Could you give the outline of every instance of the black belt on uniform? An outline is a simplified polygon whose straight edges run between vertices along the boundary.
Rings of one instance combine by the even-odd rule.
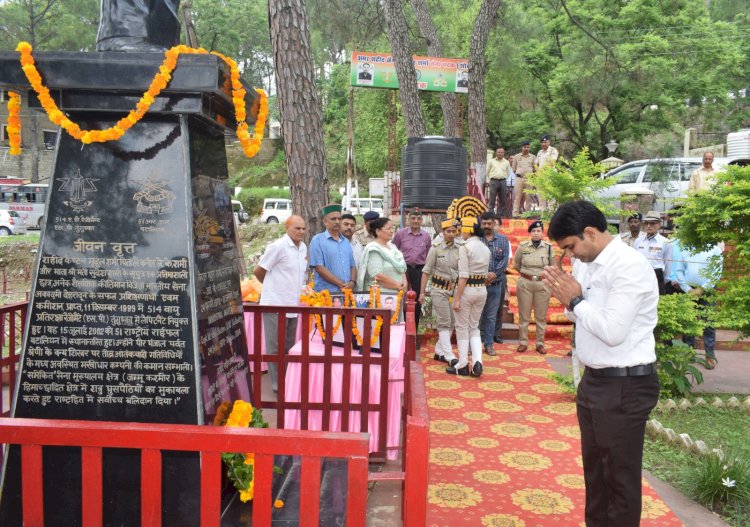
[[[484,286],[486,281],[486,275],[471,275],[467,280],[467,286],[472,287],[477,287]]]
[[[639,376],[645,376],[650,375],[656,372],[656,368],[655,363],[625,367],[620,367],[594,368],[586,367],[586,372],[594,377],[616,377]]]
[[[449,291],[454,290],[455,282],[446,279],[437,275],[431,275],[431,281],[434,287],[438,289]]]

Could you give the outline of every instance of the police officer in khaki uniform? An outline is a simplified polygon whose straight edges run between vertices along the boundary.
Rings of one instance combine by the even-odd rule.
[[[450,338],[454,327],[454,318],[451,303],[458,277],[459,247],[454,241],[457,233],[456,220],[449,219],[442,222],[442,237],[434,240],[426,258],[422,273],[419,303],[423,303],[428,280],[430,284],[430,293],[432,300],[432,309],[436,316],[439,336],[435,351],[434,359],[454,365],[458,362],[453,352]]]
[[[481,376],[483,370],[482,361],[482,344],[481,335],[478,327],[487,296],[485,283],[491,257],[490,249],[481,241],[482,229],[477,217],[461,217],[461,231],[464,242],[459,248],[458,283],[453,302],[455,317],[456,336],[459,358],[457,363],[446,368],[446,372],[450,374]],[[471,349],[473,364],[470,371],[468,356],[469,349]]]
[[[536,351],[541,354],[547,354],[544,345],[544,339],[546,328],[546,320],[550,299],[550,292],[542,281],[542,276],[545,266],[554,265],[554,250],[551,244],[542,240],[543,230],[543,223],[538,220],[529,225],[528,230],[531,235],[531,239],[520,244],[514,256],[514,267],[520,274],[516,286],[518,300],[520,324],[519,333],[519,345],[516,352],[525,352],[528,348],[528,327],[531,317],[532,305],[536,322]]]

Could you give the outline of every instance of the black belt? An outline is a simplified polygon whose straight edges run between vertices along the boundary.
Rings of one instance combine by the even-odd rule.
[[[448,280],[437,275],[432,275],[431,280],[432,284],[438,289],[449,291],[453,290],[455,286],[455,282]]]
[[[414,269],[420,269],[424,267],[424,264],[407,264],[407,268]]]
[[[657,372],[655,363],[625,367],[620,367],[594,368],[586,367],[586,372],[595,377],[616,377],[639,376],[646,376]]]
[[[472,287],[477,287],[484,286],[486,281],[486,275],[471,275],[467,280],[467,286]]]

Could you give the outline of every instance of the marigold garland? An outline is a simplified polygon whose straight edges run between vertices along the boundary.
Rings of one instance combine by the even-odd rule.
[[[74,138],[86,144],[97,142],[106,142],[119,139],[134,125],[142,119],[157,97],[168,85],[171,80],[179,55],[183,53],[209,54],[204,48],[192,48],[182,45],[175,46],[165,52],[165,58],[152,82],[132,111],[113,126],[103,130],[82,130],[79,125],[72,121],[59,109],[51,96],[48,88],[44,85],[32,55],[32,46],[27,42],[20,42],[16,49],[20,54],[20,61],[25,74],[51,121],[65,130]],[[238,68],[234,60],[214,51],[210,53],[222,59],[230,68],[230,82],[232,90],[232,99],[237,123],[236,134],[246,156],[252,158],[259,151],[268,114],[267,94],[261,89],[255,89],[260,96],[260,106],[254,128],[254,136],[250,136],[246,115],[245,100],[246,91],[242,85]],[[20,145],[20,119],[18,121],[19,147]],[[14,155],[20,153],[20,149],[10,152]]]
[[[12,91],[8,91],[9,100],[7,105],[8,111],[8,123],[7,130],[10,147],[10,155],[18,155],[22,152],[21,145],[21,122],[20,118],[21,104],[21,98],[19,93]]]
[[[305,304],[312,307],[332,307],[332,301],[330,293],[327,289],[320,292],[312,292],[306,295],[301,295],[300,301]],[[369,308],[381,308],[381,296],[379,288],[372,286],[369,291]],[[383,317],[377,316],[370,343],[371,347],[377,343],[384,323]],[[397,322],[403,297],[404,291],[400,289],[397,296],[396,305],[392,316],[390,320],[392,325]],[[357,308],[356,301],[353,293],[350,289],[344,289],[344,307],[348,307]],[[352,321],[352,332],[358,345],[363,346],[364,340],[359,331],[355,317]],[[313,317],[316,327],[322,339],[325,339],[326,335],[322,323],[322,315],[315,314]],[[334,325],[332,334],[336,334],[343,320],[343,315],[339,315]]]

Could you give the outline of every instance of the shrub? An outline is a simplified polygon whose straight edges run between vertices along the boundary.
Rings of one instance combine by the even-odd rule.
[[[692,497],[697,501],[713,511],[723,512],[728,509],[741,510],[750,508],[750,461],[738,457],[727,455],[722,459],[715,455],[701,457],[697,465],[693,466],[688,473],[687,481]]]
[[[694,350],[680,341],[674,341],[678,336],[689,335],[696,336],[702,333],[704,323],[699,318],[701,311],[692,296],[685,294],[660,296],[658,308],[658,320],[655,330],[657,364],[662,396],[671,397],[688,395],[691,391],[693,382],[699,384],[703,382],[702,373],[693,364],[700,363],[705,364],[702,359],[697,358]]]

